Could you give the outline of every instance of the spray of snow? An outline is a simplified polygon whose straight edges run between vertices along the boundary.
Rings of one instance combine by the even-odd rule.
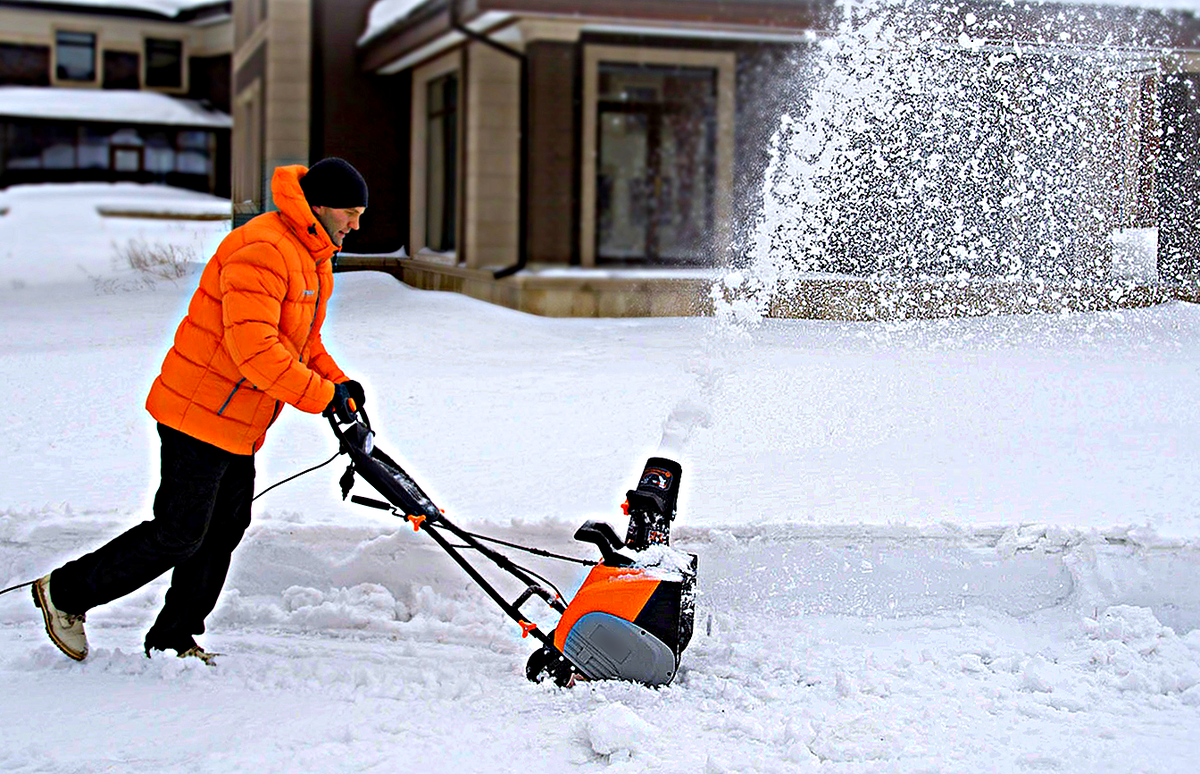
[[[800,64],[795,80],[797,97],[773,136],[762,188],[762,212],[750,241],[747,260],[711,289],[719,320],[728,325],[754,327],[779,302],[796,293],[799,280],[813,275],[851,277],[901,284],[911,281],[1021,283],[1065,306],[1071,302],[1070,291],[1091,283],[1132,281],[1128,249],[1114,268],[1112,234],[1142,219],[1150,203],[1138,198],[1137,163],[1150,144],[1156,119],[1154,77],[1161,66],[1159,52],[1099,48],[1076,42],[1058,17],[1043,30],[1018,32],[1005,6],[966,13],[959,5],[919,0],[870,0],[845,3],[838,31]]]
[[[802,291],[802,279],[864,279],[882,288],[877,313],[895,312],[920,296],[986,282],[994,299],[957,301],[956,314],[997,313],[1002,297],[1014,296],[1049,311],[1076,309],[1098,283],[1114,301],[1136,284],[1156,281],[1154,230],[1131,227],[1144,221],[1154,202],[1142,197],[1138,170],[1157,148],[1157,78],[1163,65],[1161,51],[1096,47],[1077,42],[1058,16],[1041,22],[1045,28],[1019,31],[1007,6],[966,11],[961,5],[927,0],[844,0],[838,29],[797,64],[791,87],[795,95],[772,137],[761,188],[761,212],[742,258],[710,287],[715,319],[695,368],[695,385],[666,416],[660,448],[681,455],[697,429],[709,427],[735,397],[728,387],[765,319]],[[887,324],[864,334],[888,340],[899,328]]]

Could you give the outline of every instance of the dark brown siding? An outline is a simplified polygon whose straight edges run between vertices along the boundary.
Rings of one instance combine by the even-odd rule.
[[[310,130],[310,164],[328,156],[340,156],[352,164],[362,173],[369,187],[369,207],[360,231],[347,237],[346,250],[353,253],[393,252],[405,244],[408,236],[411,73],[382,77],[361,72],[356,56],[356,41],[364,26],[371,0],[315,0],[313,14],[312,116]]]
[[[528,46],[530,89],[530,135],[528,232],[529,260],[536,262],[569,263],[576,252],[577,191],[576,174],[578,167],[577,142],[578,98],[576,90],[578,46],[566,43],[535,42]]]
[[[46,46],[11,44],[0,44],[0,85],[50,86],[50,48]]]
[[[808,48],[766,44],[758,46],[741,46],[737,50],[734,183],[731,229],[735,254],[744,253],[748,239],[753,232],[761,205],[763,176],[769,159],[771,137],[779,126],[781,117],[785,111],[803,103],[803,84],[798,80],[801,69],[798,64]]]

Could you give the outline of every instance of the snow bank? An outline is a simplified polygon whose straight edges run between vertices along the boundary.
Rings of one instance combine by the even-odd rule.
[[[447,771],[495,774],[559,770],[681,773],[947,771],[1191,774],[1200,755],[1200,412],[1200,308],[1184,303],[1119,314],[933,321],[896,325],[770,320],[741,340],[715,340],[707,320],[555,320],[534,318],[451,294],[417,292],[377,273],[340,274],[323,340],[344,368],[364,382],[380,446],[410,470],[456,523],[505,540],[591,560],[595,550],[570,538],[587,518],[624,526],[619,506],[650,455],[669,445],[685,468],[673,548],[699,557],[695,632],[675,683],[663,688],[587,682],[568,690],[524,680],[524,660],[535,646],[427,537],[388,515],[343,501],[336,485],[344,459],[263,496],[202,642],[223,655],[217,667],[141,654],[143,635],[159,610],[167,578],[87,615],[93,654],[77,665],[48,644],[26,590],[0,597],[0,679],[19,700],[0,703],[0,769],[7,771]],[[115,286],[88,278],[130,276],[102,259],[49,285],[39,276],[103,238],[219,238],[221,227],[192,223],[166,228],[94,214],[98,197],[158,195],[157,188],[9,190],[1,222],[0,417],[7,463],[0,471],[0,587],[34,578],[149,517],[158,460],[153,426],[141,406],[196,279]],[[336,447],[326,425],[310,416],[285,410],[256,461],[259,489],[326,459]],[[589,568],[514,554],[570,597]],[[548,629],[555,617],[533,601],[522,609]]]
[[[174,247],[183,257],[199,266],[209,258],[230,226],[229,221],[185,222],[160,219],[103,218],[101,209],[128,213],[214,215],[229,212],[229,201],[193,191],[156,185],[81,183],[13,186],[0,192],[0,250],[0,286],[19,288],[65,282],[92,282],[98,287],[116,288],[155,282],[155,278],[132,271],[126,252],[132,242]]]

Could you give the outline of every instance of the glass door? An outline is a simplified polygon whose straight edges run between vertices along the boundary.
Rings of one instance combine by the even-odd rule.
[[[703,263],[711,260],[716,137],[715,122],[715,70],[709,69],[601,63],[598,114],[598,161],[596,187],[597,258],[602,261],[671,264]]]

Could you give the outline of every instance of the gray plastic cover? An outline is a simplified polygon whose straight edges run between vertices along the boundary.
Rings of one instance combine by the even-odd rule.
[[[581,617],[567,634],[564,646],[564,654],[584,676],[592,680],[611,679],[632,681],[652,686],[669,684],[674,677],[677,667],[675,655],[665,643],[644,629],[628,621],[607,613],[595,612]]]

